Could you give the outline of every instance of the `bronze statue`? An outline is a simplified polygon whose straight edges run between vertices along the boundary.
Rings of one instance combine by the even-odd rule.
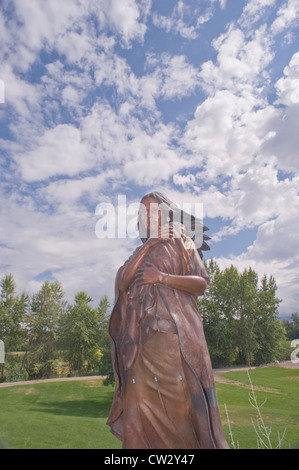
[[[118,271],[115,283],[115,304],[110,318],[109,333],[111,338],[112,358],[116,384],[114,398],[107,423],[111,428],[111,432],[122,441],[124,449],[199,449],[228,448],[221,425],[211,363],[196,298],[203,294],[209,281],[202,259],[202,250],[209,249],[205,241],[208,237],[204,234],[202,246],[198,250],[182,224],[173,220],[173,203],[162,194],[155,192],[144,196],[141,202],[146,211],[140,214],[138,222],[142,243]],[[171,210],[151,212],[151,204]],[[149,229],[155,227],[156,237],[149,236]],[[197,221],[193,218],[193,226]]]

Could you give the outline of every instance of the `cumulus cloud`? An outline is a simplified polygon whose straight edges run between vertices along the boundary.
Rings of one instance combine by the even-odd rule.
[[[287,106],[291,106],[299,103],[299,51],[292,56],[292,57],[288,66],[286,66],[283,73],[285,75],[277,81],[276,86],[278,97],[277,103],[282,104]]]
[[[273,23],[271,27],[273,33],[276,34],[280,33],[290,26],[298,25],[299,4],[299,0],[286,0],[283,4],[279,9],[277,13],[277,16]]]
[[[151,54],[147,58],[146,66],[150,69],[155,69],[150,75],[150,79],[154,78],[156,85],[156,91],[153,96],[164,98],[162,99],[170,99],[174,98],[179,99],[190,94],[199,86],[198,69],[191,64],[187,62],[185,56],[181,55],[172,56],[169,54],[163,54],[159,56]]]
[[[292,198],[286,197],[284,203],[289,205],[289,210],[281,210],[279,216],[273,219],[267,220],[259,226],[256,239],[252,245],[242,254],[238,256],[222,257],[218,258],[217,260],[222,268],[228,267],[232,264],[241,271],[246,268],[252,267],[258,273],[260,278],[265,275],[274,277],[278,288],[277,295],[282,301],[280,308],[280,313],[290,315],[290,313],[298,311],[298,300],[294,294],[293,288],[298,285],[299,279],[299,266],[297,234],[297,223],[299,215],[298,210],[298,196],[294,194]],[[278,203],[274,200],[273,205]]]
[[[41,181],[57,175],[66,175],[73,176],[83,171],[88,170],[91,166],[90,155],[86,144],[81,139],[79,130],[70,125],[62,124],[55,128],[46,131],[44,135],[38,138],[35,147],[26,153],[15,157],[21,172],[22,176],[25,181]]]
[[[4,0],[4,9],[10,12],[13,8],[13,15],[10,19],[9,26],[5,28],[8,37],[6,41],[11,49],[12,54],[9,61],[19,70],[25,70],[32,64],[40,50],[50,51],[56,49],[66,54],[67,59],[74,62],[80,60],[84,55],[91,40],[94,36],[94,28],[86,21],[91,14],[97,17],[100,27],[106,30],[110,28],[115,32],[124,46],[128,48],[133,40],[142,42],[146,30],[145,21],[150,10],[151,0],[144,0],[140,2],[133,0],[124,0],[120,3],[116,0],[109,1],[105,0],[71,0],[62,3],[58,0],[53,0],[49,3],[45,0],[33,0],[29,3],[25,3],[18,0],[13,0],[9,6],[8,0]],[[18,48],[13,48],[13,43],[18,43]],[[88,27],[88,36],[85,32]]]
[[[258,226],[270,219],[278,217],[283,214],[290,212],[298,204],[297,190],[298,182],[296,179],[292,180],[278,180],[278,170],[271,165],[260,166],[256,163],[253,167],[248,170],[245,174],[241,174],[236,177],[232,185],[232,189],[235,199],[236,214],[240,216],[248,222]]]
[[[238,22],[245,28],[252,28],[253,24],[261,20],[268,11],[272,12],[269,7],[275,6],[276,0],[249,0],[246,4],[244,8],[241,16]]]
[[[298,151],[299,139],[297,130],[298,128],[299,106],[298,104],[288,107],[285,111],[281,113],[280,118],[275,120],[272,127],[272,137],[266,142],[262,149],[262,155],[274,161],[279,168],[285,172],[297,172],[299,168],[298,155]]]
[[[136,0],[125,0],[121,2],[117,0],[102,0],[102,5],[103,9],[111,27],[121,35],[123,47],[130,47],[132,40],[137,40],[143,42],[145,31],[146,33],[146,25],[142,21],[138,21],[148,13],[151,2],[150,0],[139,2],[134,1]]]
[[[248,39],[241,29],[232,24],[227,31],[213,41],[213,45],[217,53],[217,60],[215,64],[210,60],[203,63],[200,75],[204,89],[210,94],[220,89],[230,89],[236,92],[247,94],[253,92],[253,86],[257,91],[267,79],[267,75],[263,72],[273,58],[273,53],[271,49],[271,39],[267,33],[266,28],[262,26],[254,32],[253,37]]]
[[[219,176],[231,177],[247,170],[253,161],[263,142],[267,138],[268,132],[267,124],[276,114],[274,107],[263,107],[256,109],[258,101],[253,95],[248,99],[226,90],[216,91],[214,96],[208,98],[197,108],[193,120],[188,121],[183,139],[184,146],[193,153],[194,164],[201,166],[204,178],[212,182]]]
[[[94,234],[94,209],[100,198],[109,201],[112,194],[122,191],[132,194],[159,188],[175,200],[199,198],[203,204],[205,217],[221,218],[223,225],[213,237],[215,243],[253,226],[257,231],[257,239],[242,255],[221,260],[241,267],[247,264],[277,275],[284,297],[290,293],[290,283],[299,279],[295,264],[295,222],[298,218],[298,177],[294,175],[298,170],[298,53],[293,54],[280,77],[275,68],[275,51],[278,35],[283,32],[285,45],[293,40],[299,1],[248,0],[239,19],[234,14],[229,24],[220,7],[230,15],[233,3],[222,0],[180,1],[169,7],[170,14],[165,15],[166,8],[146,0],[71,0],[67,2],[39,0],[27,2],[3,0],[3,7],[0,12],[1,76],[6,88],[4,137],[0,142],[2,150],[1,161],[6,191],[1,194],[6,202],[1,227],[4,243],[0,246],[3,265],[15,272],[23,287],[30,282],[32,290],[39,286],[44,273],[48,272],[61,281],[67,290],[74,291],[83,278],[93,292],[101,285],[110,289],[116,269],[133,247],[133,241],[97,240]],[[195,55],[195,46],[202,47],[201,31],[216,18],[215,29],[211,29],[211,53],[208,60],[200,64],[200,54]],[[166,42],[157,47],[151,35],[161,27],[170,39],[175,39],[176,50]],[[188,116],[184,124],[178,122],[176,112]],[[276,99],[268,100],[269,91],[276,91]],[[129,50],[136,46],[137,56]],[[31,263],[25,263],[30,253]],[[28,266],[23,272],[18,266]],[[138,74],[135,68],[138,55]]]
[[[78,291],[84,289],[92,296],[95,302],[99,301],[101,295],[107,294],[113,302],[113,293],[114,280],[118,267],[125,261],[133,247],[134,240],[129,240],[125,243],[117,239],[98,239],[95,234],[95,225],[97,218],[94,213],[77,209],[76,213],[69,211],[50,215],[32,206],[29,199],[20,203],[15,196],[8,198],[1,198],[6,201],[1,207],[1,238],[6,243],[0,245],[1,264],[2,272],[12,272],[16,280],[18,289],[34,294],[41,286],[44,279],[43,273],[51,274],[51,278],[61,282],[67,295],[67,299],[71,302]]]
[[[291,59],[289,65],[285,67],[282,78],[279,79],[276,84],[277,94],[277,104],[284,105],[277,117],[271,124],[271,137],[265,143],[262,149],[262,153],[267,156],[273,158],[279,168],[287,172],[297,172],[299,167],[297,156],[298,152],[299,139],[297,131],[299,112],[299,96],[298,92],[299,80],[299,53],[295,53]]]

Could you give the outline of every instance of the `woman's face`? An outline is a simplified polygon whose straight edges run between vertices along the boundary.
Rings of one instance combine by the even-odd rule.
[[[156,238],[160,237],[161,229],[161,210],[158,209],[158,205],[157,201],[153,198],[149,197],[142,202],[144,206],[146,211],[144,211],[142,215],[143,221],[147,228],[150,232],[150,237]]]

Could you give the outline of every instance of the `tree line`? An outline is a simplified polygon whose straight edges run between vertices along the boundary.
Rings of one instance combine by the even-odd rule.
[[[84,290],[76,293],[73,304],[66,302],[62,285],[57,281],[45,281],[38,292],[32,296],[22,293],[19,297],[16,293],[16,285],[12,274],[7,274],[1,279],[0,316],[0,337],[5,345],[5,361],[2,367],[0,379],[7,381],[29,379],[38,379],[51,377],[101,374],[106,375],[111,373],[110,362],[110,347],[108,333],[109,311],[109,300],[106,295],[102,296],[97,307],[92,307],[92,299]]]
[[[274,277],[264,275],[259,283],[258,274],[251,268],[245,269],[241,273],[232,265],[222,271],[212,258],[206,266],[211,281],[203,297],[198,300],[199,307],[201,312],[206,337],[212,361],[214,367],[238,364],[245,364],[250,367],[282,360],[290,360],[290,353],[286,331],[287,322],[282,323],[278,315],[278,307],[281,300],[276,297],[277,286]]]
[[[93,299],[83,290],[76,294],[72,303],[66,301],[62,285],[57,281],[45,281],[38,292],[32,295],[16,293],[16,284],[12,274],[6,274],[1,278],[0,313],[0,339],[5,343],[5,363],[0,365],[0,380],[10,381],[64,376],[87,375],[106,375],[108,384],[113,378],[108,331],[111,306],[107,294],[101,297],[97,306],[93,307]],[[276,296],[276,284],[273,277],[264,276],[259,284],[257,273],[250,268],[240,273],[234,266],[221,270],[213,259],[205,264],[211,280],[204,296],[198,299],[199,306],[213,367],[227,366],[237,364],[257,365],[291,358],[287,340],[292,339],[291,334],[296,335],[296,329],[299,325],[298,315],[294,314],[293,322],[281,322],[278,315],[278,308],[280,301]]]

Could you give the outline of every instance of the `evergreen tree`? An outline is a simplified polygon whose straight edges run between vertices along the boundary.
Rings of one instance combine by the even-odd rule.
[[[39,378],[48,377],[54,372],[55,364],[57,357],[57,348],[59,328],[59,320],[65,310],[66,306],[63,289],[61,285],[58,281],[51,282],[46,280],[38,293],[32,296],[30,313],[28,316],[28,345],[23,364],[30,378]]]
[[[16,285],[12,274],[7,274],[1,279],[0,288],[1,286],[0,307],[0,338],[5,344],[5,348],[6,352],[12,351],[16,351],[21,349],[25,341],[27,332],[25,326],[25,321],[29,303],[29,298],[24,292],[20,297],[16,295]]]
[[[63,316],[61,320],[61,343],[66,352],[66,356],[71,370],[83,374],[94,371],[99,369],[103,354],[101,344],[103,340],[104,331],[106,327],[106,321],[105,316],[108,300],[106,296],[101,299],[99,307],[95,308],[91,306],[92,299],[85,291],[81,291],[75,295],[74,305],[69,307],[67,311]]]

